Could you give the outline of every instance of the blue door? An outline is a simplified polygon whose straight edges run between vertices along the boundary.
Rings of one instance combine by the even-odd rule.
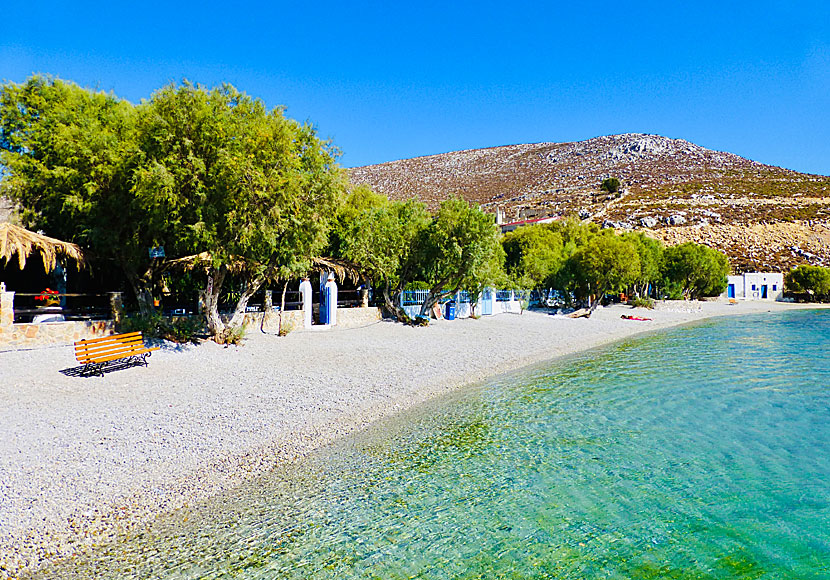
[[[483,290],[482,299],[482,315],[493,315],[493,292],[489,289]]]
[[[728,298],[735,298],[735,286],[734,284],[730,284],[728,285],[727,294]]]
[[[761,288],[761,298],[763,299],[767,299],[768,297],[768,286],[766,285],[762,285]]]

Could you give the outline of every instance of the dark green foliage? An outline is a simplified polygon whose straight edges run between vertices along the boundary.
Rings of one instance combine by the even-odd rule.
[[[369,207],[357,213],[341,231],[340,245],[342,256],[354,263],[368,276],[381,291],[386,310],[401,321],[410,322],[408,317],[399,305],[400,294],[419,273],[420,241],[430,222],[430,218],[425,206],[414,200],[396,202]]]
[[[641,233],[626,233],[622,235],[622,239],[632,244],[639,257],[640,270],[632,284],[635,295],[640,296],[646,296],[650,295],[652,287],[661,281],[664,247],[662,243]]]
[[[600,189],[609,193],[617,193],[620,189],[621,184],[619,179],[614,177],[610,177],[602,181]]]
[[[727,276],[729,272],[729,265],[728,260],[724,254],[712,248],[691,242],[687,242],[676,246],[668,248],[664,251],[664,263],[663,270],[666,280],[671,284],[675,284],[681,289],[684,297],[692,299],[696,299],[700,297],[717,296],[725,291],[727,284]]]
[[[200,316],[193,316],[174,318],[165,317],[156,312],[146,315],[137,314],[123,318],[120,332],[130,332],[141,331],[145,337],[165,339],[178,343],[197,343],[201,337],[206,336],[205,332],[204,319]]]
[[[491,214],[484,213],[479,208],[460,199],[453,198],[442,202],[437,213],[419,241],[420,265],[426,279],[431,285],[430,291],[422,306],[421,315],[426,315],[435,303],[464,288],[474,296],[485,287],[501,282],[504,260],[504,255],[500,243],[500,233]]]
[[[508,274],[517,286],[521,287],[538,289],[542,288],[553,279],[562,267],[566,259],[564,239],[561,233],[544,224],[521,227],[505,235],[502,239],[502,243],[506,256],[505,268]]]
[[[431,285],[427,282],[418,280],[419,281],[412,281],[407,283],[405,289],[409,291],[422,290],[429,290]]]
[[[806,265],[800,265],[785,275],[785,285],[788,290],[794,292],[804,292],[812,295],[825,296],[830,295],[830,268]]]
[[[640,275],[640,260],[634,245],[609,231],[593,238],[571,257],[572,271],[575,276],[579,294],[585,297],[595,295],[601,298],[607,292],[620,292],[635,282]]]
[[[0,191],[18,204],[24,224],[32,229],[42,229],[48,235],[78,244],[96,258],[113,261],[123,269],[134,289],[145,314],[150,310],[153,274],[147,248],[156,245],[157,234],[133,192],[133,172],[141,157],[138,141],[138,109],[133,105],[110,94],[84,89],[72,83],[44,76],[34,76],[23,84],[7,83],[0,88],[0,163],[5,169],[0,175]]]

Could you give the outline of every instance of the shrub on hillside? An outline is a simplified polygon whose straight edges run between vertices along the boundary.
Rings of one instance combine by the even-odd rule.
[[[604,180],[601,184],[600,189],[609,193],[615,193],[619,191],[621,184],[619,178],[611,177]]]

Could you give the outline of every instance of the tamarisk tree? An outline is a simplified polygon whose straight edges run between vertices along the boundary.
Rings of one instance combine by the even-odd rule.
[[[430,222],[430,217],[424,205],[414,200],[395,202],[369,208],[353,218],[350,227],[344,232],[341,244],[343,255],[355,264],[372,279],[381,290],[385,309],[402,322],[411,322],[409,317],[400,305],[400,297],[407,283],[413,280],[419,269],[421,256],[420,245],[424,233]]]
[[[500,233],[492,215],[488,214],[460,199],[454,198],[442,202],[437,213],[423,236],[419,249],[422,271],[431,288],[421,306],[420,316],[426,317],[435,304],[466,286],[472,290],[494,283],[503,270],[504,254],[500,242]]]
[[[281,108],[267,110],[263,103],[227,85],[209,90],[186,83],[178,87],[170,85],[155,93],[143,111],[142,128],[144,158],[136,173],[136,191],[146,211],[164,224],[165,241],[159,239],[180,255],[203,255],[206,283],[202,294],[209,332],[221,343],[240,333],[248,300],[270,279],[282,279],[305,272],[326,244],[329,224],[344,191],[344,179],[335,162],[336,152],[317,137],[314,128],[286,118]],[[242,278],[242,288],[234,312],[227,324],[219,317],[219,299],[223,284],[233,270]]]
[[[138,107],[113,95],[81,88],[73,83],[37,74],[21,84],[7,83],[0,88],[0,163],[6,170],[0,174],[0,191],[18,204],[24,224],[33,229],[42,229],[49,235],[78,244],[97,260],[112,260],[120,266],[134,290],[141,310],[147,314],[152,308],[152,289],[155,263],[148,257],[148,249],[158,235],[147,211],[138,204],[132,190],[132,173],[141,158],[137,130]]]

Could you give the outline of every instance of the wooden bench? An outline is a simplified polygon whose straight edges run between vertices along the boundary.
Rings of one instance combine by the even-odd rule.
[[[146,360],[157,347],[145,347],[142,333],[139,331],[100,338],[81,340],[74,343],[76,360],[84,366],[80,374],[88,376],[94,374],[103,376],[103,369],[111,362],[116,361],[128,365],[149,365]]]

